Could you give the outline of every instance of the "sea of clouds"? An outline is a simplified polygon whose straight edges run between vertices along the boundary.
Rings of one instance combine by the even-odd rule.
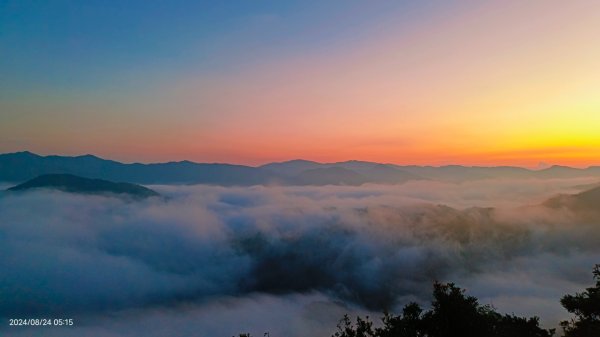
[[[256,336],[330,336],[343,313],[367,315],[377,318],[383,310],[397,311],[410,300],[429,305],[433,280],[456,283],[485,304],[491,304],[501,312],[540,316],[544,326],[554,327],[569,315],[559,305],[561,295],[578,291],[591,284],[591,267],[600,261],[600,218],[583,217],[567,209],[549,209],[540,203],[559,193],[577,193],[583,185],[598,182],[592,179],[519,180],[488,180],[455,184],[421,181],[392,186],[381,185],[305,187],[260,186],[250,187],[181,186],[150,186],[166,197],[135,202],[113,197],[79,195],[46,190],[0,194],[0,315],[5,322],[10,318],[75,318],[75,327],[13,327],[3,324],[0,331],[5,336],[27,336],[42,330],[45,336],[230,336],[247,331]]]

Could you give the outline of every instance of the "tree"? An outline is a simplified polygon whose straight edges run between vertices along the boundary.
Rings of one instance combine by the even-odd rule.
[[[537,317],[525,318],[512,315],[506,315],[502,316],[495,314],[499,316],[495,322],[494,331],[493,336],[500,337],[550,337],[554,335],[555,329],[546,330],[539,328],[539,318]]]
[[[596,264],[593,270],[593,277],[596,281],[595,286],[588,288],[582,293],[577,293],[574,295],[565,295],[561,300],[562,306],[569,312],[576,316],[572,320],[560,322],[566,337],[581,337],[600,336],[600,265]]]
[[[351,320],[350,320],[348,315],[344,315],[344,316],[340,321],[337,326],[338,330],[332,337],[377,337],[372,327],[373,323],[370,321],[368,315],[364,320],[357,316],[356,320],[356,324],[352,324]]]
[[[474,337],[491,336],[491,324],[486,324],[490,308],[480,306],[477,299],[472,296],[466,296],[464,290],[457,287],[452,283],[443,284],[435,282],[434,287],[432,309],[424,315],[425,327],[426,335],[430,337]]]
[[[376,336],[381,337],[396,337],[400,336],[405,337],[420,337],[424,336],[423,331],[422,315],[423,309],[416,303],[413,302],[406,305],[403,309],[403,313],[399,316],[395,316],[386,312],[382,319],[384,327],[376,329]]]
[[[539,327],[539,321],[537,317],[528,318],[499,314],[490,306],[480,305],[475,297],[466,295],[464,290],[457,287],[452,283],[435,283],[434,288],[431,309],[424,312],[418,304],[410,303],[404,307],[402,314],[398,316],[386,313],[382,319],[383,327],[373,329],[372,323],[368,317],[364,320],[358,317],[354,325],[346,314],[339,323],[338,330],[332,337],[550,337],[554,335],[554,330],[546,330]]]

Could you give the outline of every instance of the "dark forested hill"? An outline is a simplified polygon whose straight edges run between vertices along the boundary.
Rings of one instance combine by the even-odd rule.
[[[72,193],[91,194],[110,194],[123,195],[138,198],[145,198],[159,195],[158,193],[148,188],[139,185],[128,183],[119,183],[98,179],[90,179],[69,174],[50,174],[39,176],[28,181],[8,189],[8,191],[16,192],[42,188],[59,190]]]

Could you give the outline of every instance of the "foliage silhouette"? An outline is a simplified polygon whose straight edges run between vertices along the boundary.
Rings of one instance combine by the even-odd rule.
[[[368,316],[363,320],[362,318],[357,316],[355,325],[352,323],[348,315],[344,315],[344,317],[340,321],[337,326],[338,332],[334,333],[333,337],[373,337],[378,336],[372,327],[373,323]]]
[[[475,297],[465,295],[465,291],[457,287],[452,283],[443,284],[435,282],[431,310],[425,311],[416,303],[410,303],[404,307],[402,314],[397,316],[387,313],[382,317],[383,326],[379,328],[373,328],[373,324],[367,316],[364,320],[358,316],[354,325],[346,314],[337,325],[338,330],[331,337],[550,337],[554,335],[554,330],[546,330],[539,327],[539,321],[538,317],[526,318],[499,314],[490,306],[480,305]]]
[[[367,315],[364,319],[357,315],[355,323],[345,314],[337,325],[337,330],[331,337],[552,337],[555,333],[554,329],[544,329],[539,326],[539,318],[534,316],[530,318],[498,313],[492,306],[479,304],[478,299],[472,296],[466,295],[464,290],[451,283],[441,283],[435,282],[433,288],[433,299],[430,310],[424,311],[418,304],[413,302],[406,305],[398,316],[385,312],[382,318],[382,327],[374,327],[372,322]],[[561,303],[566,310],[575,315],[571,320],[561,322],[565,337],[595,337],[600,336],[600,263],[593,268],[593,277],[596,282],[595,286],[588,288],[583,292],[572,295],[566,295],[561,299]],[[240,334],[239,337],[250,337],[250,334]]]
[[[596,281],[595,286],[588,288],[582,293],[577,293],[574,295],[565,295],[561,300],[561,305],[568,311],[576,316],[569,321],[562,321],[561,325],[564,331],[566,337],[583,337],[600,336],[600,265],[596,265],[593,270],[593,276]]]

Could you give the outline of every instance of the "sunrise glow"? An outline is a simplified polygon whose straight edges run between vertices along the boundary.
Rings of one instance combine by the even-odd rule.
[[[122,15],[128,8],[103,8],[99,13],[91,2],[89,10],[75,14],[65,11],[61,20],[50,16],[55,6],[30,8],[18,2],[4,5],[0,22],[2,55],[0,59],[0,152],[28,150],[44,154],[95,154],[124,161],[162,161],[187,159],[202,162],[228,162],[254,165],[298,158],[328,162],[354,159],[407,164],[516,165],[534,167],[540,162],[584,167],[600,163],[600,66],[600,6],[597,1],[468,2],[452,5],[437,1],[415,4],[397,2],[384,4],[385,10],[375,10],[360,2],[307,6],[303,2],[244,10],[213,6],[198,8],[200,18],[181,12],[165,14],[158,4],[144,9],[157,23]],[[179,15],[178,25],[160,24],[167,15]],[[93,28],[103,20],[107,20],[101,29]],[[29,29],[16,30],[25,23]]]

